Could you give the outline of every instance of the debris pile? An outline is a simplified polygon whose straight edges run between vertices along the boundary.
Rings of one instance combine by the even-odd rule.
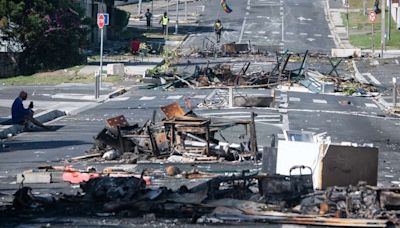
[[[268,54],[264,56],[259,53],[253,53],[239,54],[243,58],[238,62],[230,62],[222,63],[209,60],[205,63],[201,63],[195,64],[188,60],[187,63],[179,63],[170,66],[170,69],[161,74],[156,74],[151,78],[145,78],[145,82],[151,83],[144,88],[169,90],[173,88],[188,87],[194,89],[217,88],[235,87],[238,88],[274,88],[280,85],[290,85],[297,83],[311,91],[317,93],[333,93],[338,92],[348,95],[367,96],[375,96],[378,90],[375,86],[364,81],[357,82],[351,69],[351,64],[343,58],[331,57],[314,53],[293,53],[286,51],[275,54],[276,59],[272,59]],[[185,65],[182,71],[177,69]],[[242,66],[238,66],[239,62],[244,64]],[[186,69],[194,69],[194,71],[189,71]],[[253,64],[255,68],[252,69]]]
[[[260,176],[256,173],[244,172],[240,175],[222,176],[215,177],[190,188],[183,186],[174,191],[165,187],[153,188],[146,187],[144,179],[133,177],[101,177],[90,180],[80,185],[83,193],[75,195],[51,195],[43,196],[32,193],[32,189],[28,187],[21,188],[15,194],[13,205],[1,215],[2,219],[7,218],[13,218],[17,219],[28,214],[33,217],[61,213],[65,216],[83,212],[87,215],[103,214],[134,217],[152,214],[154,218],[188,218],[197,223],[265,222],[274,223],[290,223],[294,224],[363,227],[385,227],[389,224],[399,225],[398,217],[396,213],[400,208],[400,189],[371,187],[361,183],[357,186],[339,187],[333,187],[323,191],[312,191],[308,187],[307,181],[301,179],[301,177],[283,176],[270,181],[269,187],[273,189],[285,188],[289,182],[300,184],[304,187],[303,191],[293,188],[289,188],[284,192],[286,198],[272,193],[269,189],[259,192],[257,187],[264,181],[266,176]],[[296,197],[290,197],[292,193]]]
[[[362,182],[360,182],[358,186],[338,187],[330,187],[323,191],[317,191],[306,196],[302,201],[294,210],[300,213],[306,214],[321,215],[330,217],[345,218],[385,219],[388,219],[397,223],[398,223],[395,213],[388,213],[388,210],[400,209],[400,189],[380,188],[369,186]]]
[[[257,146],[255,142],[255,125],[254,118],[250,120],[226,120],[220,119],[216,120],[200,117],[191,111],[185,113],[183,109],[176,102],[160,108],[164,113],[166,118],[159,122],[155,122],[155,118],[146,122],[142,127],[137,124],[130,125],[124,116],[118,116],[107,120],[107,125],[95,138],[95,143],[90,155],[78,157],[81,159],[86,158],[101,157],[106,160],[122,159],[128,163],[135,163],[139,160],[166,159],[171,162],[195,162],[225,160],[229,161],[240,160],[247,160],[255,157],[257,153]],[[240,142],[236,143],[227,142],[222,135],[221,131],[225,129],[238,125],[244,125],[246,128],[245,134],[241,137]],[[217,134],[223,139],[217,139]],[[248,126],[251,131],[247,131]]]

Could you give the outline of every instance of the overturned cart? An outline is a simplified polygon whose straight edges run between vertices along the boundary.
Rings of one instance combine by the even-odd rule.
[[[137,124],[130,125],[124,116],[115,117],[107,120],[107,126],[95,137],[95,146],[93,151],[104,158],[110,160],[129,157],[130,164],[138,160],[145,160],[153,158],[162,159],[167,159],[172,162],[190,162],[213,161],[222,159],[230,161],[237,160],[246,160],[257,157],[257,147],[254,114],[250,120],[239,120],[235,121],[222,119],[214,120],[198,116],[191,111],[185,113],[178,103],[173,103],[161,108],[166,117],[160,122],[155,122],[155,118],[146,122],[142,127]],[[223,129],[243,124],[245,132],[241,138],[241,142],[231,143],[227,142],[222,134]],[[217,133],[220,139],[217,140]]]

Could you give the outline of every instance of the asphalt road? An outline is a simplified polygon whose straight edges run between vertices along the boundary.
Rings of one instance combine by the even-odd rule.
[[[296,0],[282,1],[284,0],[231,0],[228,3],[233,12],[228,14],[223,11],[218,1],[205,1],[204,10],[198,28],[185,42],[184,47],[191,48],[203,48],[203,42],[207,37],[211,42],[205,40],[205,46],[209,45],[216,40],[213,31],[213,27],[214,21],[218,18],[222,21],[224,28],[221,43],[245,43],[249,42],[257,48],[263,50],[287,50],[298,52],[303,52],[308,49],[313,52],[327,53],[335,46],[326,18],[325,10],[326,4],[325,0],[306,1]]]

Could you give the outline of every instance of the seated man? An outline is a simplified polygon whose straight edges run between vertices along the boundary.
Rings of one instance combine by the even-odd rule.
[[[33,117],[34,111],[32,110],[33,106],[33,102],[31,102],[28,108],[24,108],[23,103],[23,101],[27,99],[28,95],[25,91],[21,91],[19,95],[15,100],[12,105],[12,111],[11,109],[12,115],[12,122],[15,124],[24,125],[25,129],[29,127],[29,123],[32,123],[40,127],[48,129],[49,127],[44,125]]]

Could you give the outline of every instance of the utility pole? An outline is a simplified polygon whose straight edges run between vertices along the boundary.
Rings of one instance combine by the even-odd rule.
[[[142,1],[143,0],[139,0],[138,5],[138,16],[142,15],[141,14],[142,2]]]
[[[169,19],[169,0],[167,0],[167,15]],[[168,21],[166,28],[166,37],[168,37],[169,23]]]
[[[386,18],[385,16],[386,0],[382,0],[381,13],[382,13],[381,20],[381,58],[383,58],[384,51],[386,44],[385,40],[386,38],[386,32],[385,30],[386,26],[385,22]]]
[[[177,0],[176,3],[176,17],[175,30],[175,34],[178,34],[178,26],[179,12],[179,0]]]
[[[391,33],[391,21],[392,17],[391,19],[392,15],[391,13],[392,7],[392,0],[389,0],[388,15],[388,26],[387,37],[387,41],[391,40],[390,39]]]
[[[363,0],[363,15],[367,15],[367,11],[366,2],[368,0]]]
[[[187,0],[185,0],[185,21],[187,21]]]
[[[345,5],[346,9],[346,18],[347,24],[346,28],[347,32],[347,37],[349,37],[349,1],[347,0],[346,1]]]

